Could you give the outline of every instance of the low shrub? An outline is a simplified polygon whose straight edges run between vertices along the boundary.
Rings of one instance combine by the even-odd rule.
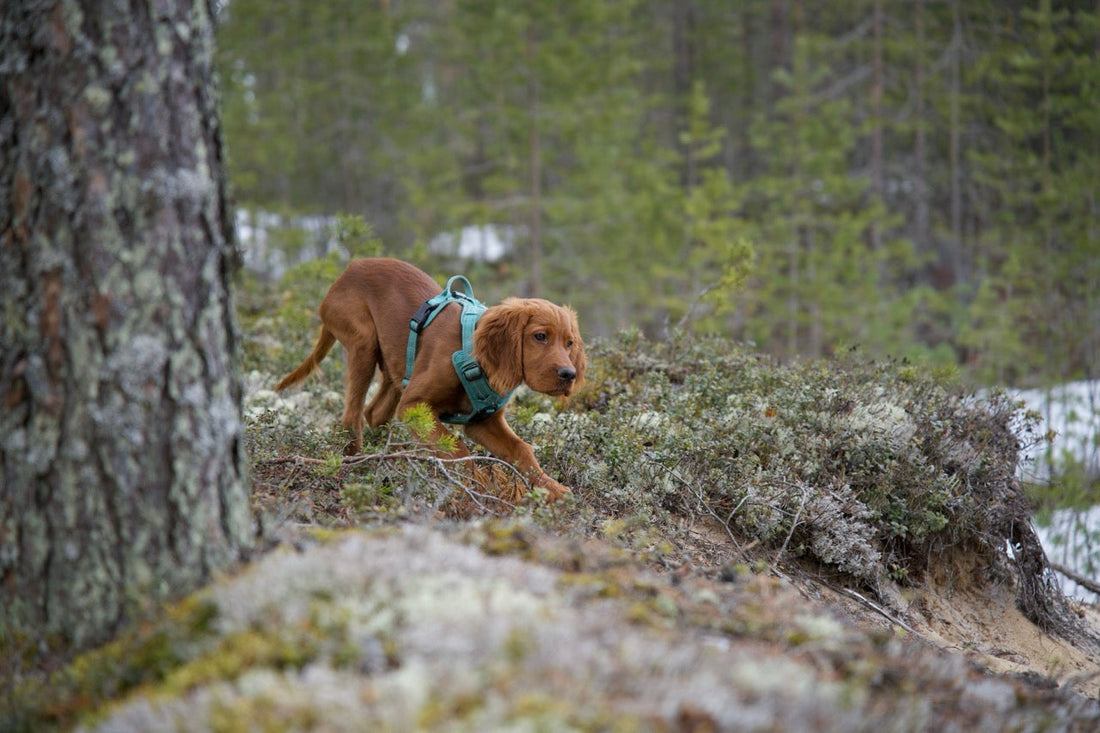
[[[1030,521],[1030,506],[1015,476],[1022,440],[1038,439],[1035,420],[1002,392],[973,397],[952,371],[929,372],[904,360],[871,362],[852,352],[831,360],[781,364],[749,348],[721,340],[694,339],[655,344],[629,332],[614,340],[591,345],[589,386],[568,410],[551,418],[552,407],[536,395],[521,396],[513,417],[519,433],[535,444],[544,469],[575,489],[597,526],[609,517],[630,517],[673,538],[680,528],[703,520],[720,525],[734,544],[753,542],[773,549],[775,560],[799,558],[873,589],[886,577],[909,584],[923,579],[930,564],[964,552],[994,577],[1017,573],[1021,607],[1043,626],[1055,624],[1065,608],[1053,586]]]
[[[766,549],[772,565],[795,559],[813,564],[817,570],[877,592],[883,580],[920,583],[930,566],[951,567],[950,558],[965,555],[985,578],[1016,575],[1020,607],[1042,627],[1072,626],[1031,525],[1029,503],[1016,478],[1022,440],[1038,440],[1036,420],[1004,393],[970,394],[952,370],[929,371],[906,361],[869,361],[853,351],[831,359],[784,364],[730,341],[693,337],[656,344],[631,331],[611,340],[590,344],[588,386],[566,406],[522,388],[510,407],[510,421],[519,435],[533,444],[545,471],[575,490],[578,509],[565,526],[559,509],[546,513],[563,530],[605,534],[613,526],[616,540],[656,554],[704,523],[737,550],[750,544]],[[310,469],[311,480],[321,483],[339,521],[387,521],[436,512],[464,493],[475,502],[449,514],[510,511],[523,487],[498,504],[489,500],[495,478],[473,488],[448,466],[411,452],[407,427],[404,434],[381,430],[367,435],[364,452],[375,456],[326,478],[320,468]],[[265,456],[339,451],[338,431],[317,431],[313,418],[278,429],[272,414],[262,413],[250,423],[251,447]],[[339,415],[336,368],[311,387],[326,403],[322,423],[332,427]],[[291,479],[281,471],[267,486],[285,486]]]

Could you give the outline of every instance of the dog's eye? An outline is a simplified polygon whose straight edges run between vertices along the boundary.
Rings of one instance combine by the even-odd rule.
[[[534,339],[541,343],[547,341],[547,333],[540,331],[533,334]]]
[[[573,346],[574,342],[572,339],[568,339],[566,343],[566,348],[570,348]]]

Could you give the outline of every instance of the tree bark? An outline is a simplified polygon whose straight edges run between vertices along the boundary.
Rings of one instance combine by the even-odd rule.
[[[247,553],[253,536],[241,432],[238,339],[229,283],[236,261],[227,197],[214,65],[213,0],[132,0],[126,12],[93,0],[6,0],[0,19],[0,333],[0,586],[8,631],[21,629],[76,648],[101,641],[142,608],[189,591]]]

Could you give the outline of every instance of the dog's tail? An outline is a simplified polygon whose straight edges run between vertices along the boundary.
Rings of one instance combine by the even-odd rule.
[[[336,341],[335,336],[326,328],[322,326],[317,342],[311,354],[293,371],[281,380],[275,387],[275,391],[279,391],[295,385],[303,381],[318,368],[320,363],[328,353]]]

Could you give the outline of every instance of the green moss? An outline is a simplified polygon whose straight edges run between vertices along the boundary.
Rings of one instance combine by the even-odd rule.
[[[481,550],[490,555],[515,555],[528,558],[534,547],[534,537],[530,528],[521,523],[515,522],[504,522],[490,521],[485,524],[476,544]]]
[[[330,452],[323,455],[324,462],[322,466],[319,470],[324,476],[335,476],[343,467],[343,458],[342,454],[335,452]]]
[[[318,638],[307,629],[288,635],[276,630],[266,633],[255,630],[240,632],[223,638],[215,649],[172,670],[150,693],[172,697],[213,681],[235,679],[246,670],[258,667],[272,667],[278,669],[299,669],[317,656],[320,646]]]
[[[527,657],[531,650],[531,640],[529,631],[517,627],[512,629],[502,643],[502,650],[504,655],[508,662],[514,665],[521,663]]]
[[[160,683],[186,662],[188,656],[201,641],[213,633],[212,625],[218,615],[216,606],[200,595],[196,594],[168,608],[161,620],[143,624],[104,646],[80,655],[50,679],[48,700],[35,695],[34,716],[43,721],[64,724],[102,707],[105,702],[125,696],[137,688]]]
[[[675,600],[665,593],[658,593],[650,598],[638,601],[630,605],[627,614],[627,618],[630,622],[643,625],[669,627],[673,621],[680,616],[680,609]]]
[[[337,541],[347,536],[347,529],[336,529],[320,526],[309,526],[307,531],[310,538],[320,543],[325,544]]]
[[[544,692],[536,691],[531,691],[516,696],[511,709],[511,716],[516,722],[523,721],[530,721],[536,729],[540,728],[549,729],[555,727],[552,723],[556,723],[561,727],[572,718],[578,717],[578,712],[571,705]]]
[[[278,731],[311,730],[316,728],[321,719],[317,711],[310,708],[295,708],[277,704],[278,701],[262,697],[238,697],[228,703],[222,702],[215,703],[211,708],[209,722],[211,733],[250,733],[254,731]]]
[[[395,495],[393,486],[379,482],[356,481],[343,484],[340,491],[340,501],[357,515],[382,514],[391,512],[399,506],[399,501]]]
[[[431,729],[446,723],[452,725],[466,720],[485,705],[484,693],[479,691],[446,697],[439,695],[433,695],[421,708],[418,715],[418,725],[420,729]]]
[[[619,598],[625,595],[624,589],[617,580],[605,574],[580,572],[564,573],[559,577],[559,584],[565,588],[577,590],[586,595],[603,598]]]

